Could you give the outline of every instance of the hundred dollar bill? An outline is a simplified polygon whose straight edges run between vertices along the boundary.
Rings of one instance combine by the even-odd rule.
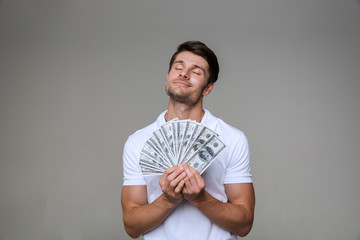
[[[174,160],[176,156],[175,147],[175,139],[173,129],[172,122],[168,122],[166,123],[160,127],[160,129],[168,145],[173,157]]]
[[[139,164],[142,169],[147,169],[148,173],[150,170],[154,172],[159,172],[163,173],[167,167],[168,166],[165,166],[153,159],[144,154],[141,154],[141,158],[140,159]]]
[[[216,134],[211,130],[205,127],[203,127],[200,133],[193,143],[191,145],[186,154],[183,158],[183,162],[187,162],[192,156],[198,152],[200,148],[204,145],[214,136],[216,136]]]
[[[189,123],[188,132],[186,133],[186,137],[183,142],[183,146],[181,150],[181,158],[183,159],[186,155],[190,148],[190,147],[196,139],[204,127],[203,125],[199,124],[195,121],[190,121]]]
[[[186,124],[184,134],[183,134],[181,142],[179,144],[178,162],[182,162],[184,155],[184,154],[189,146],[189,143],[192,136],[194,134],[195,126],[197,126],[197,125],[196,121],[186,120]]]
[[[152,171],[162,173],[164,172],[164,169],[163,168],[155,167],[154,165],[150,165],[142,161],[138,163],[142,169],[146,169],[145,168],[149,171],[151,170]]]
[[[162,175],[163,173],[163,171],[152,169],[154,168],[150,168],[146,166],[140,165],[141,169],[143,175]]]
[[[183,120],[173,119],[160,126],[161,127],[153,132],[153,133],[145,143],[141,153],[141,157],[139,164],[144,175],[154,175],[163,173],[164,170],[179,163],[187,163],[202,173],[225,146],[220,140],[217,133],[202,124],[192,120]],[[204,161],[200,162],[201,159],[211,159],[211,156],[215,156],[206,165]]]
[[[177,129],[178,127],[177,122],[172,122],[171,125],[172,123],[172,128],[174,139],[174,148],[175,156],[174,163],[177,164],[178,154],[178,140],[179,142],[178,136],[179,138],[178,133],[178,129]]]
[[[151,145],[163,158],[166,162],[167,162],[172,166],[176,164],[176,163],[173,156],[167,156],[167,155],[163,150],[161,146],[161,142],[158,142],[155,137],[154,135],[148,140],[147,144]]]
[[[181,161],[181,149],[183,144],[184,138],[184,137],[187,133],[188,129],[188,126],[189,122],[187,121],[179,121],[177,122],[176,123],[177,127],[176,128],[177,138],[177,142],[176,146],[177,150],[177,161],[175,162],[180,163]]]
[[[143,163],[149,165],[159,168],[165,169],[170,167],[170,166],[167,162],[163,161],[159,155],[158,155],[154,157],[147,154],[148,153],[144,151],[143,153],[142,151],[140,158],[139,163]]]
[[[210,141],[203,145],[196,154],[192,156],[193,157],[186,162],[189,166],[190,166],[197,170],[200,174],[202,174],[214,160],[225,147],[225,145],[217,136],[213,136]]]
[[[172,165],[172,163],[166,160],[166,158],[156,150],[154,146],[151,142],[147,142],[144,146],[142,151],[141,154],[146,156],[150,158],[154,161],[157,162],[162,165],[167,167],[171,167]]]
[[[164,137],[164,136],[160,129],[157,129],[153,134],[154,138],[155,137],[157,144],[158,142],[157,146],[161,149],[159,150],[165,155],[164,157],[172,164],[170,165],[174,165],[174,160],[173,162],[174,156],[171,150],[170,149],[170,145],[169,147],[168,143]]]

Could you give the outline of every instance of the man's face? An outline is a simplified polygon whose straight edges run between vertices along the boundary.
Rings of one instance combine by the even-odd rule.
[[[204,160],[208,162],[209,161],[212,159],[212,155],[207,151],[205,150],[201,152],[201,158]]]
[[[190,105],[194,105],[200,101],[202,97],[208,95],[212,89],[213,83],[208,85],[207,83],[209,76],[209,67],[207,62],[204,58],[200,56],[187,51],[185,51],[178,54],[174,61],[173,65],[167,75],[166,88],[166,92],[173,100]]]

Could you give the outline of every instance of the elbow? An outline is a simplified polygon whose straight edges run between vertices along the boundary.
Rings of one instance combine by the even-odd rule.
[[[138,238],[142,235],[141,234],[137,232],[133,229],[132,229],[129,227],[125,226],[125,230],[130,237],[134,239]]]
[[[132,221],[129,215],[124,213],[123,218],[123,225],[126,232],[131,238],[135,239],[139,238],[142,234],[141,229],[139,229],[140,225],[141,224],[137,224]]]
[[[243,237],[247,236],[250,232],[253,226],[253,223],[254,219],[253,214],[252,216],[247,219],[247,220],[242,223],[243,224],[238,225],[237,231],[235,232],[238,236]]]
[[[138,234],[132,234],[128,233],[128,234],[132,239],[136,239],[140,237],[142,235]]]
[[[243,222],[242,220],[239,226],[238,224],[238,231],[236,233],[238,236],[243,237],[247,236],[250,232],[253,226],[254,218],[254,211],[250,211],[249,214],[243,217]]]
[[[240,229],[239,230],[236,234],[241,237],[243,237],[247,236],[250,232],[252,228],[252,223],[250,224],[246,224],[248,225],[244,226]]]
[[[134,239],[139,238],[142,234],[139,229],[139,225],[135,225],[130,222],[126,220],[126,218],[123,219],[124,228],[126,232],[130,237]]]

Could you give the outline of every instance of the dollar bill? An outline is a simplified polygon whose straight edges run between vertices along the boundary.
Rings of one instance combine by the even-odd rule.
[[[154,147],[151,142],[145,144],[141,153],[141,156],[145,155],[146,156],[156,162],[162,165],[163,166],[170,167],[174,165],[170,162],[165,159]]]
[[[144,174],[142,175],[162,175],[164,171],[162,170],[156,170],[152,168],[150,168],[146,166],[140,165],[142,173]]]
[[[166,123],[160,127],[160,131],[161,131],[163,135],[165,140],[167,141],[167,145],[169,146],[169,149],[171,152],[174,160],[176,158],[175,145],[175,138],[173,129],[172,122],[168,122]]]
[[[204,125],[192,120],[183,120],[173,119],[160,126],[160,128],[154,131],[144,145],[139,162],[143,175],[156,175],[161,174],[168,168],[180,163],[187,163],[201,173],[203,173],[225,147],[225,145],[219,138],[218,134]]]
[[[181,152],[182,159],[183,159],[191,148],[191,147],[201,132],[203,131],[204,127],[204,126],[199,124],[196,122],[191,122],[190,125],[189,129],[189,133],[185,134],[187,135],[187,137],[183,144],[184,144],[183,148]]]
[[[153,135],[156,140],[156,142],[159,144],[156,144],[159,149],[160,147],[160,151],[164,154],[164,157],[168,160],[166,161],[170,162],[172,166],[173,165],[175,164],[173,160],[175,157],[173,154],[172,150],[171,150],[169,145],[160,129],[157,129],[153,134]]]
[[[183,161],[186,162],[194,155],[198,152],[200,148],[204,145],[215,135],[213,131],[205,127],[203,127],[200,133],[195,140],[191,145],[186,154],[183,158]]]
[[[210,141],[209,141],[200,148],[195,155],[193,155],[191,159],[189,159],[186,163],[190,166],[199,171],[201,175],[210,165],[218,155],[225,147],[225,145],[218,137],[214,135],[211,139]]]
[[[177,152],[177,163],[180,163],[181,161],[181,149],[183,145],[184,137],[187,134],[189,122],[187,121],[178,121],[177,123],[176,121],[177,128],[176,126],[177,140],[176,146]]]
[[[195,122],[197,121],[191,121],[187,120],[186,123],[186,125],[184,133],[182,137],[182,139],[179,145],[180,146],[179,151],[179,162],[181,162],[187,150],[190,143],[191,137],[193,136],[194,132],[197,129],[195,128],[200,126]]]

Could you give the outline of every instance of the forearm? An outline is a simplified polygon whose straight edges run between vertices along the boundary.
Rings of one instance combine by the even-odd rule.
[[[132,238],[136,238],[153,229],[160,225],[169,215],[172,211],[176,208],[177,204],[171,203],[165,198],[163,194],[160,197],[150,204],[141,205],[129,207],[123,214],[125,230]]]
[[[177,205],[183,201],[183,197],[181,190],[184,184],[184,178],[187,174],[182,174],[184,170],[181,164],[166,169],[159,181],[162,193],[156,200],[149,204],[147,202],[147,187],[144,185],[137,185],[123,186],[122,191],[121,200],[123,211],[123,219],[126,231],[131,237],[136,238],[153,229],[159,226],[171,213],[175,209]]]
[[[244,236],[248,234],[251,229],[253,221],[253,214],[251,210],[241,204],[225,203],[218,200],[205,191],[202,197],[195,201],[190,202],[195,206],[205,215],[213,222],[217,225],[223,228],[240,236]]]

